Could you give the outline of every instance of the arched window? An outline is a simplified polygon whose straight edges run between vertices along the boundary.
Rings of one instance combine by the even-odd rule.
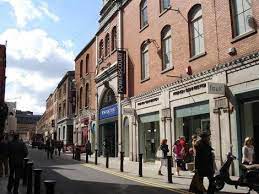
[[[79,101],[79,109],[82,109],[82,93],[83,91],[81,86],[80,88]]]
[[[161,34],[162,52],[162,70],[164,70],[168,69],[172,67],[172,44],[171,31],[171,27],[169,26],[165,26],[162,31]]]
[[[80,75],[80,79],[82,77],[83,69],[83,60],[81,60],[80,63],[80,73],[79,71]]]
[[[104,44],[102,39],[99,44],[99,58],[102,58],[104,53]]]
[[[160,11],[162,12],[170,7],[170,0],[160,0]]]
[[[249,22],[252,18],[252,9],[251,4],[252,4],[251,0],[231,0],[232,13],[233,27],[233,33],[234,37],[244,34],[247,32],[254,30]]]
[[[86,55],[85,69],[85,72],[87,75],[88,71],[88,67],[89,63],[88,65],[89,61],[89,54]]]
[[[205,51],[204,44],[204,36],[203,27],[202,10],[201,5],[195,5],[190,11],[188,15],[189,23],[189,29],[190,41],[190,45],[191,57],[198,55],[204,52]]]
[[[87,83],[85,87],[85,107],[88,107],[89,105],[89,84]]]
[[[113,27],[112,32],[112,39],[111,50],[114,51],[117,47],[117,27],[115,27],[117,26]]]
[[[147,0],[142,0],[140,4],[140,28],[141,28],[145,27],[148,23],[148,19],[147,6]]]
[[[148,44],[144,43],[146,44],[142,44],[141,49],[141,80],[145,80],[145,79],[149,78],[149,63],[148,48]]]
[[[107,56],[110,52],[110,36],[108,33],[105,38],[105,56]]]

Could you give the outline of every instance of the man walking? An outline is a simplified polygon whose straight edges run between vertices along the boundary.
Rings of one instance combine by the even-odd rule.
[[[28,150],[26,146],[23,142],[19,141],[19,136],[18,134],[14,134],[13,139],[13,141],[9,143],[8,148],[9,163],[10,169],[10,174],[7,188],[8,192],[12,192],[13,189],[13,194],[18,194],[19,182],[22,176],[23,168],[23,163],[24,159],[28,154]]]
[[[0,177],[4,176],[3,175],[4,172],[6,177],[8,176],[8,144],[7,139],[3,136],[1,136],[0,139]]]
[[[54,141],[50,138],[46,141],[47,151],[47,159],[51,158],[52,159],[53,159],[54,145]]]

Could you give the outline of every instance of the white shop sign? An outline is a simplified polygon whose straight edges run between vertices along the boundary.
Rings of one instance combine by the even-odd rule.
[[[214,83],[208,82],[207,87],[207,92],[208,94],[212,94],[225,95],[225,84],[219,83]]]
[[[123,115],[129,115],[134,116],[135,112],[135,109],[129,108],[123,108]]]

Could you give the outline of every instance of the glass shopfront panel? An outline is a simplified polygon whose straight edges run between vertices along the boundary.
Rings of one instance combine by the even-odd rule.
[[[175,109],[175,122],[176,134],[176,138],[183,136],[186,138],[187,142],[191,143],[191,139],[192,135],[200,133],[200,131],[210,131],[210,120],[209,107],[209,103],[210,102],[206,101],[205,102],[197,103],[186,106],[179,107]]]
[[[140,116],[139,131],[139,149],[140,153],[143,153],[144,160],[147,161],[155,161],[156,157],[156,153],[160,145],[160,131],[159,116],[159,112],[155,112],[155,113],[146,114]]]

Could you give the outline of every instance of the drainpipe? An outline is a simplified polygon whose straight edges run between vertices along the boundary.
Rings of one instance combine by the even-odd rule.
[[[99,114],[98,102],[99,98],[98,100],[98,89],[97,87],[96,102],[96,123],[95,127],[96,125],[95,138],[95,150],[96,150],[100,149],[98,148],[99,146],[98,147],[99,143],[99,124],[98,120],[99,122],[99,117],[98,112]],[[98,37],[97,34],[95,39],[96,43],[96,72],[98,72],[98,67],[99,69],[98,64]]]

